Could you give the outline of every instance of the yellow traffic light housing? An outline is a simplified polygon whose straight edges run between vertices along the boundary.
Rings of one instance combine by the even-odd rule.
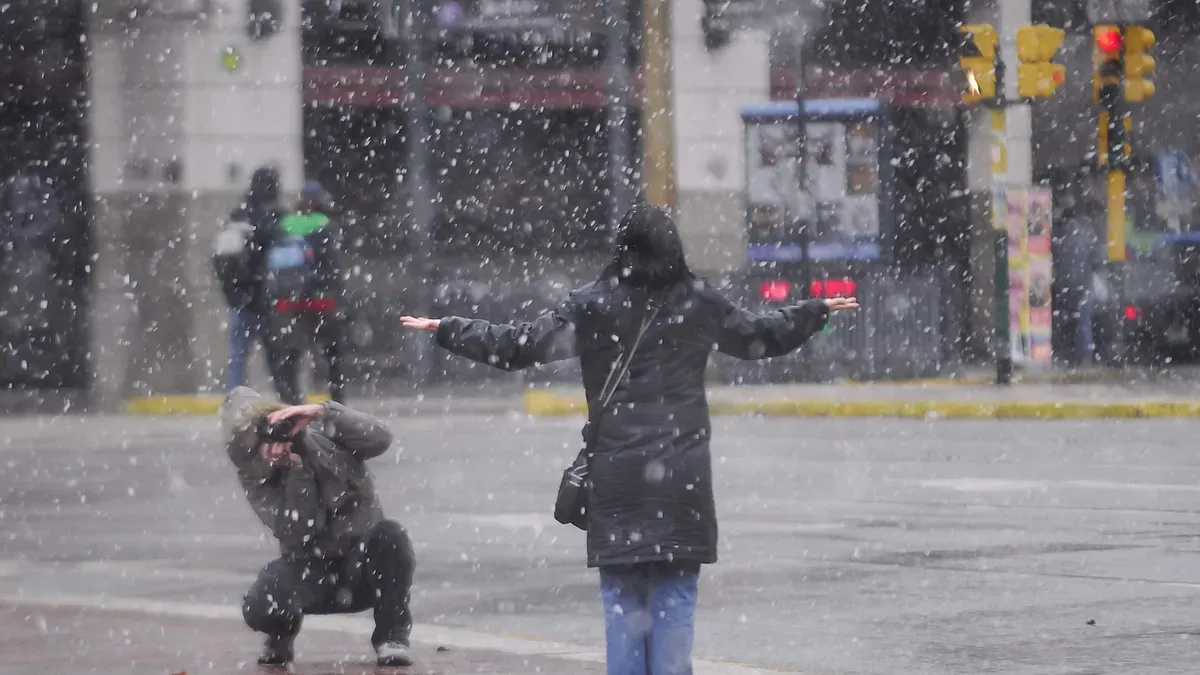
[[[1155,44],[1155,35],[1149,29],[1139,26],[1130,26],[1125,30],[1124,45],[1124,82],[1125,100],[1132,102],[1143,102],[1155,94],[1155,85],[1149,78],[1153,76],[1155,68],[1155,59],[1146,52]]]
[[[985,24],[972,24],[959,27],[964,37],[961,47],[959,63],[965,82],[961,96],[962,103],[970,104],[995,99],[997,94],[996,60],[998,41],[998,34],[993,26]]]
[[[1018,95],[1022,98],[1039,98],[1051,96],[1065,80],[1065,67],[1051,62],[1064,40],[1065,34],[1063,30],[1046,25],[1022,26],[1017,33],[1017,55],[1021,63],[1018,67]]]
[[[1093,27],[1093,70],[1093,99],[1098,102],[1111,99],[1119,94],[1123,69],[1122,60],[1124,45],[1124,35],[1119,25],[1106,24]]]
[[[1099,133],[1097,149],[1097,162],[1100,167],[1108,167],[1111,150],[1119,145],[1122,157],[1126,160],[1130,159],[1132,155],[1131,143],[1132,133],[1132,117],[1126,116],[1121,120],[1122,134],[1111,143],[1109,138],[1110,114],[1103,110],[1099,115],[1099,123],[1098,127]],[[1118,158],[1116,163],[1120,164],[1121,158]]]

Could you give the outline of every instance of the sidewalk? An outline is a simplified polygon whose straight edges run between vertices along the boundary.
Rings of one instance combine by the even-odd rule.
[[[421,394],[399,395],[374,395],[350,396],[350,402],[357,408],[371,413],[396,416],[457,413],[462,414],[495,414],[521,411],[520,388],[514,384],[502,385],[463,385],[455,387],[435,387]],[[127,401],[121,413],[134,415],[216,415],[223,399],[223,394],[197,394],[136,397]],[[312,403],[325,402],[329,397],[309,395],[308,401]],[[270,394],[270,388],[261,391]]]
[[[1015,419],[1183,418],[1200,416],[1200,382],[1156,382],[1117,384],[1017,384],[1006,387],[968,382],[930,381],[913,383],[819,384],[739,386],[710,386],[709,401],[713,415],[753,415],[799,417],[889,417],[912,418]],[[525,394],[524,411],[530,415],[551,416],[583,414],[584,398],[580,388],[531,389]]]
[[[1141,372],[1096,370],[1079,373],[1055,372],[1021,374],[1015,384],[1002,388],[991,383],[995,375],[983,371],[971,372],[958,378],[865,383],[849,382],[819,384],[733,385],[710,384],[708,390],[713,415],[736,415],[878,417],[938,417],[987,419],[1006,418],[1059,419],[1200,417],[1200,373],[1189,369],[1156,376]],[[352,398],[354,406],[386,417],[425,415],[464,414],[480,415],[520,413],[542,416],[576,415],[583,412],[582,388],[563,384],[523,389],[513,381],[441,385],[415,395],[409,388]],[[222,399],[220,394],[140,397],[127,401],[122,413],[142,416],[216,415]],[[309,397],[312,402],[324,401],[325,397]]]
[[[238,621],[161,616],[135,612],[0,603],[0,672],[4,675],[33,675],[87,672],[136,675],[284,673],[289,671],[260,667],[255,663],[261,644],[259,638]],[[290,672],[299,675],[399,673],[414,675],[464,675],[472,672],[493,675],[588,675],[604,673],[603,663],[550,655],[519,655],[484,649],[465,649],[413,642],[416,665],[410,668],[380,668],[375,665],[368,637],[318,626],[306,626],[297,641],[297,660]]]

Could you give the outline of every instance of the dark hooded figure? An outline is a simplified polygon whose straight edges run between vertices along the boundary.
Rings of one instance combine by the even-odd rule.
[[[269,307],[264,286],[266,274],[266,253],[279,230],[283,212],[280,199],[279,174],[273,167],[261,167],[253,173],[247,190],[241,202],[231,215],[231,220],[245,221],[253,228],[248,241],[248,276],[246,280],[250,306],[261,315],[265,315]]]
[[[246,383],[247,362],[254,342],[258,341],[267,353],[268,368],[274,373],[274,363],[279,359],[273,356],[268,333],[269,303],[265,287],[267,272],[267,253],[279,229],[282,215],[278,174],[272,167],[261,167],[254,172],[241,202],[230,214],[229,221],[245,232],[234,247],[241,251],[236,255],[223,256],[217,268],[217,276],[230,309],[230,344],[227,383],[229,391]]]
[[[407,327],[435,332],[438,345],[456,354],[509,371],[574,357],[580,358],[591,428],[585,428],[590,486],[586,516],[588,566],[599,568],[606,623],[608,672],[612,675],[678,675],[691,673],[693,622],[700,565],[717,561],[718,542],[710,450],[710,421],[703,376],[712,350],[748,360],[786,355],[823,328],[831,311],[858,308],[855,299],[811,300],[760,315],[737,307],[689,270],[678,231],[667,212],[642,204],[630,210],[620,222],[614,258],[596,281],[572,292],[559,306],[531,322],[503,325],[457,317],[434,319],[402,317]],[[606,381],[621,360],[622,352],[637,345],[606,406],[599,402]]]

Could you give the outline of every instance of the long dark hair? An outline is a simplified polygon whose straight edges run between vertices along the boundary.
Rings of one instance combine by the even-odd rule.
[[[637,205],[627,211],[620,222],[616,235],[614,259],[605,270],[605,275],[621,283],[639,287],[658,288],[668,287],[691,278],[692,274],[687,264],[681,239],[674,221],[666,211],[658,207],[642,203]]]

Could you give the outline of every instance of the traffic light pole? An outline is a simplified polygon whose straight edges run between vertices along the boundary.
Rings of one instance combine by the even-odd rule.
[[[431,153],[432,121],[428,102],[429,56],[427,51],[430,32],[427,0],[407,0],[407,28],[403,37],[405,56],[404,68],[407,100],[404,110],[404,125],[406,156],[406,174],[404,178],[408,185],[412,242],[412,261],[411,276],[416,286],[418,302],[412,313],[418,316],[431,316],[434,312],[433,301],[436,285],[432,233],[435,218],[434,203],[435,194],[431,179]],[[433,351],[428,340],[420,339],[415,342],[417,352],[413,374],[414,384],[428,385],[433,373]]]
[[[610,193],[609,236],[615,236],[620,221],[632,203],[631,192],[632,147],[628,121],[627,98],[630,87],[628,56],[631,32],[628,13],[629,5],[623,0],[604,0],[604,18],[606,26],[605,67],[607,78],[607,95],[606,108],[609,187]]]
[[[994,230],[993,254],[995,267],[995,334],[994,339],[996,378],[996,385],[1011,385],[1013,373],[1011,326],[1011,313],[1009,291],[1010,284],[1007,229],[1000,223]],[[1005,76],[1005,66],[1002,59],[998,58],[995,65],[997,100],[990,106],[993,128],[993,132],[1005,139],[1007,132],[1007,120],[1006,109],[1008,102],[1004,94]]]
[[[1127,158],[1125,148],[1128,141],[1125,137],[1125,113],[1118,96],[1106,96],[1103,102],[1106,114],[1104,122],[1107,140],[1106,205],[1106,243],[1107,259],[1114,262],[1124,261],[1126,253],[1125,228]]]
[[[1155,60],[1148,52],[1157,40],[1150,29],[1134,22],[1149,19],[1149,12],[1133,12],[1131,7],[1125,7],[1123,12],[1099,11],[1105,8],[1089,7],[1089,17],[1093,22],[1094,99],[1102,108],[1097,149],[1101,166],[1106,169],[1106,252],[1109,263],[1120,263],[1126,260],[1125,204],[1126,196],[1126,174],[1130,167],[1132,126],[1127,102],[1144,102],[1154,94],[1155,87],[1152,79],[1155,67]],[[1116,273],[1119,281],[1120,272],[1114,265],[1109,269]]]
[[[960,48],[959,68],[966,76],[962,100],[965,105],[982,104],[990,111],[987,123],[977,115],[972,118],[968,180],[971,191],[976,193],[972,201],[978,222],[978,248],[974,248],[972,269],[980,271],[981,287],[986,287],[984,271],[991,264],[991,294],[978,297],[978,317],[992,328],[989,343],[995,363],[997,385],[1011,384],[1015,365],[1011,311],[1008,221],[1002,222],[995,215],[996,185],[1007,185],[1023,190],[1032,182],[1031,119],[1028,101],[1052,96],[1065,79],[1065,67],[1052,61],[1066,36],[1064,30],[1043,24],[1029,25],[1032,9],[1030,0],[988,0],[972,4],[971,21],[958,28],[966,37]],[[987,138],[992,154],[989,162],[974,145]]]
[[[1098,84],[1097,98],[1102,110],[1099,123],[1098,154],[1105,169],[1106,221],[1106,257],[1111,262],[1125,261],[1126,252],[1125,227],[1126,173],[1129,159],[1126,149],[1130,141],[1127,127],[1129,111],[1122,98],[1123,58],[1109,62],[1112,70],[1104,73],[1105,81]],[[1123,43],[1120,48],[1123,52]]]

